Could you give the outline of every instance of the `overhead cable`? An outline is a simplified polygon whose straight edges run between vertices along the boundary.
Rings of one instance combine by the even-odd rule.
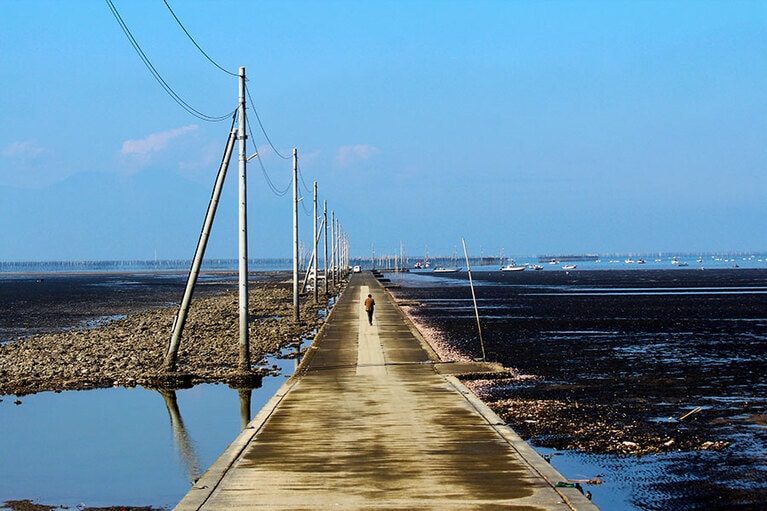
[[[291,156],[287,156],[280,153],[273,144],[270,139],[261,121],[257,111],[255,107],[255,104],[252,98],[248,87],[246,82],[246,91],[249,99],[252,106],[253,111],[264,135],[266,139],[270,146],[277,155],[281,158],[286,160],[291,158]]]
[[[312,191],[307,185],[304,179],[303,174],[301,170],[300,164],[297,163],[297,167],[298,173],[301,179],[301,184],[303,185],[304,189],[307,193],[312,193]]]
[[[260,152],[256,151],[256,156],[267,184],[271,190],[276,196],[281,197],[285,196],[291,188],[292,182],[292,176],[284,190],[277,188],[271,179],[267,171],[261,158]],[[255,137],[254,137],[250,123],[247,123],[247,127],[251,138],[255,142]]]
[[[133,47],[149,71],[166,92],[183,108],[192,115],[202,120],[212,122],[219,122],[228,118],[232,115],[232,111],[220,116],[210,116],[194,108],[181,98],[166,81],[165,81],[144,52],[122,18],[111,0],[106,1],[115,18]]]
[[[187,30],[182,23],[173,10],[169,4],[167,0],[163,0],[166,6],[178,24],[190,40],[201,53],[215,66],[222,71],[232,76],[238,77],[239,75],[224,68],[215,61],[204,51]]]
[[[312,218],[313,214],[310,210],[309,212],[308,206],[307,206],[303,196],[299,199],[300,204],[305,215]]]

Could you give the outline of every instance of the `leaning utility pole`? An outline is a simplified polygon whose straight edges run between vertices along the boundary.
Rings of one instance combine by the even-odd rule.
[[[246,176],[246,140],[245,95],[245,67],[239,67],[239,123],[238,127],[239,153],[239,369],[243,372],[250,372],[250,363],[248,322],[248,258],[247,235],[247,199]]]
[[[294,322],[298,324],[300,320],[299,297],[298,269],[299,255],[298,226],[298,184],[297,161],[297,149],[294,147],[293,154],[293,243],[294,247],[293,262],[293,294],[294,316]]]
[[[233,122],[222,162],[219,169],[211,198],[190,271],[181,305],[173,323],[171,339],[168,350],[164,359],[163,367],[165,371],[172,372],[176,371],[177,358],[181,338],[190,306],[193,293],[199,274],[207,244],[216,212],[235,141],[237,133]]]

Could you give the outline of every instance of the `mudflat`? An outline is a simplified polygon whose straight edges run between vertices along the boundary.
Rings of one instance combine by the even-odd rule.
[[[514,369],[515,377],[466,383],[523,437],[536,446],[620,457],[657,456],[658,464],[654,479],[636,483],[639,509],[763,509],[767,504],[767,468],[764,463],[767,448],[767,272],[759,269],[675,270],[528,271],[511,274],[490,271],[474,273],[484,342],[489,359]],[[482,356],[469,286],[465,275],[445,277],[443,286],[413,274],[392,290],[421,330],[428,333],[448,356],[474,358]]]
[[[0,280],[0,394],[22,395],[44,391],[76,390],[115,386],[156,386],[164,356],[167,351],[174,319],[183,294],[185,279],[180,275],[119,273],[95,274],[72,274],[8,275]],[[209,276],[198,284],[182,338],[177,371],[187,386],[204,382],[227,382],[237,378],[239,360],[238,305],[236,275]],[[249,287],[249,329],[251,360],[256,375],[269,369],[256,367],[263,356],[311,334],[322,321],[318,311],[324,307],[302,297],[302,321],[293,322],[292,284],[286,280],[287,274],[277,272],[251,275]]]

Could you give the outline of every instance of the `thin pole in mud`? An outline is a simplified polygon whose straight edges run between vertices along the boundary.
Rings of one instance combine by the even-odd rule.
[[[467,269],[470,285],[475,313],[477,322],[479,337],[482,353],[482,358],[483,362],[486,362],[486,356],[479,315],[477,303],[475,293],[473,286],[473,282],[471,274],[471,269],[470,265],[465,241],[462,236],[462,243],[466,261]]]

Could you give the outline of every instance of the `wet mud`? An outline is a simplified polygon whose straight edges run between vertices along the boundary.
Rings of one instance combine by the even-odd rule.
[[[168,348],[175,316],[185,288],[185,277],[147,274],[67,275],[4,277],[0,282],[0,395],[16,394],[19,405],[23,395],[45,391],[79,390],[117,386],[131,387],[139,385],[149,388],[184,388],[200,383],[227,383],[236,388],[254,385],[254,381],[272,370],[259,364],[265,355],[308,337],[322,324],[324,304],[315,304],[306,295],[301,298],[302,321],[293,321],[292,285],[282,273],[251,275],[249,289],[249,328],[251,372],[245,382],[239,364],[239,315],[236,277],[217,276],[198,283],[181,340],[176,372],[170,373],[163,369],[163,360]]]
[[[69,509],[65,507],[36,503],[32,501],[24,499],[25,500],[14,500],[6,501],[0,510],[6,509],[12,511],[55,511],[61,509]],[[120,506],[98,507],[90,507],[82,505],[74,508],[80,511],[88,510],[93,511],[162,511],[162,508],[157,508],[149,506]]]
[[[475,272],[474,277],[486,357],[514,369],[517,377],[466,383],[525,439],[538,446],[623,457],[666,456],[654,480],[637,483],[644,488],[634,497],[637,509],[767,509],[767,356],[767,270],[734,270],[528,271],[508,275],[500,272]],[[445,285],[418,285],[418,276],[410,276],[406,284],[390,292],[405,304],[415,321],[438,333],[442,341],[469,358],[479,358],[483,355],[468,284],[458,285],[465,275],[445,278]]]

